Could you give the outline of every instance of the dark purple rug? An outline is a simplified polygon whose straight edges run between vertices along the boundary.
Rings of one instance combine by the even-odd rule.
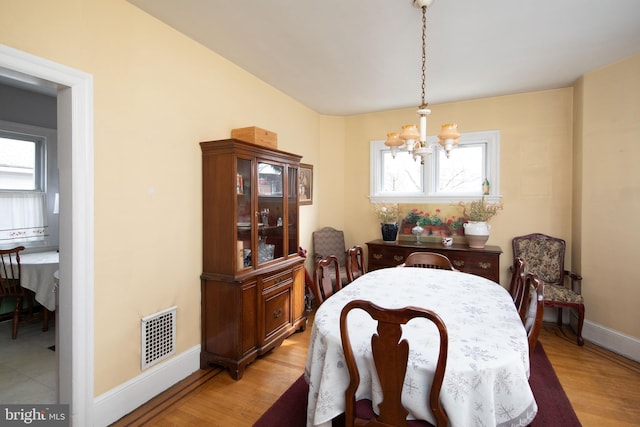
[[[531,359],[531,367],[530,384],[538,406],[538,412],[531,426],[536,427],[577,427],[581,425],[565,393],[541,344],[538,343]],[[304,427],[306,423],[306,412],[308,396],[308,387],[302,375],[255,423],[253,427]]]

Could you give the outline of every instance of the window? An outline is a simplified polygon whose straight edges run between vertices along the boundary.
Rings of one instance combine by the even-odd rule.
[[[478,198],[483,195],[483,183],[489,182],[489,199],[497,200],[500,194],[499,189],[499,131],[487,131],[460,134],[459,145],[452,150],[448,159],[437,142],[437,137],[428,137],[427,142],[433,147],[432,154],[428,155],[423,165],[406,151],[398,152],[395,159],[391,156],[391,151],[382,141],[372,141],[370,147],[371,162],[370,191],[371,202],[398,202],[402,203],[421,202],[436,202],[445,203]]]
[[[41,162],[41,141],[36,138],[18,139],[24,135],[9,134],[0,130],[0,190],[40,190],[42,186],[40,182],[41,172],[40,168],[38,167]]]
[[[44,242],[47,234],[45,178],[45,145],[46,137],[23,132],[17,132],[0,129],[0,246],[9,247],[32,242]]]

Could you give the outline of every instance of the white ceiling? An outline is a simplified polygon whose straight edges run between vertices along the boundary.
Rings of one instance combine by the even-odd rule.
[[[345,115],[416,106],[420,103],[421,13],[410,0],[128,0],[133,4],[217,53],[317,112],[330,115]],[[640,52],[640,0],[436,0],[427,12],[427,101],[432,104],[569,86],[583,74]]]

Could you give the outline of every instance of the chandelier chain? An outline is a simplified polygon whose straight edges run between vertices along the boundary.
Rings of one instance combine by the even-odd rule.
[[[420,108],[422,109],[427,107],[426,98],[425,91],[426,93],[426,12],[427,6],[421,6],[422,12],[422,66],[421,103]]]

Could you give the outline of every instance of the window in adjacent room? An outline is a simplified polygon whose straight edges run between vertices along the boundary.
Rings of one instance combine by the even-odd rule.
[[[433,202],[445,203],[478,198],[482,196],[484,191],[488,190],[487,199],[495,199],[499,198],[499,131],[485,131],[484,132],[462,133],[459,139],[459,145],[452,150],[448,159],[438,144],[436,137],[428,137],[428,142],[437,146],[426,159],[424,165],[404,151],[398,152],[394,160],[389,149],[382,141],[371,141],[370,152],[371,157],[370,198],[372,202],[384,201],[405,203],[416,202],[426,203]]]
[[[10,131],[0,129],[0,247],[10,247],[35,242],[44,242],[47,234],[45,178],[45,163],[46,136]]]

